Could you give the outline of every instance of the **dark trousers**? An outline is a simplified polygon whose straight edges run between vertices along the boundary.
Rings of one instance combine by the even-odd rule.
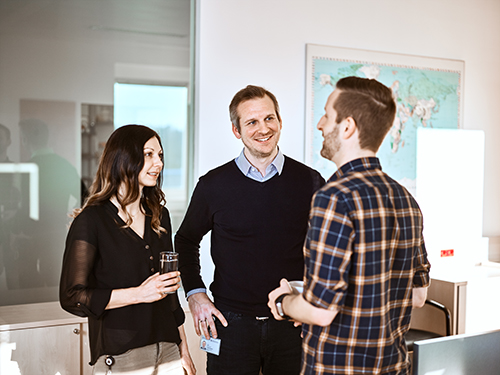
[[[260,371],[265,375],[295,375],[300,373],[302,350],[301,327],[294,327],[292,322],[284,321],[277,321],[271,317],[261,320],[254,317],[221,310],[229,325],[225,327],[216,319],[216,326],[218,337],[221,341],[220,352],[219,356],[208,354],[207,359],[207,375],[259,375]]]

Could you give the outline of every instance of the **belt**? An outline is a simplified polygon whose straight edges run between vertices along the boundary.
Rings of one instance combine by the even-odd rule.
[[[234,314],[239,315],[245,318],[254,318],[259,321],[265,321],[270,319],[270,316],[253,316],[249,314],[245,314],[239,313],[234,312],[229,309],[221,308],[218,309],[224,314],[225,312]]]

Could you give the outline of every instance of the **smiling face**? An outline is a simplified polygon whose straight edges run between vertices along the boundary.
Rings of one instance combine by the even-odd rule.
[[[245,101],[239,104],[237,108],[240,120],[240,131],[233,123],[233,132],[238,139],[241,139],[245,147],[245,154],[249,157],[254,157],[259,159],[271,157],[275,156],[277,152],[277,146],[280,136],[282,124],[277,115],[273,101],[267,95],[262,98],[258,98]]]
[[[163,164],[163,151],[160,146],[159,140],[155,137],[151,137],[145,144],[143,149],[144,153],[144,165],[138,177],[139,183],[141,189],[146,186],[149,187],[155,186],[158,178],[162,170]]]

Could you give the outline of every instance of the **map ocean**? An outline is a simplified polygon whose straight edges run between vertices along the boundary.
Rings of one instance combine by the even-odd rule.
[[[325,178],[329,178],[336,170],[336,166],[331,162],[321,157],[319,153],[322,147],[323,138],[320,133],[315,127],[324,112],[324,107],[328,97],[335,87],[336,82],[341,78],[349,76],[356,76],[376,79],[387,86],[392,88],[397,104],[397,110],[396,119],[392,128],[381,146],[377,155],[380,159],[385,172],[408,188],[411,192],[415,194],[416,168],[416,135],[418,127],[439,128],[458,128],[460,116],[460,72],[445,71],[389,65],[379,65],[370,62],[362,63],[350,61],[340,61],[328,58],[318,58],[313,60],[313,120],[314,128],[308,130],[313,132],[311,153],[312,167],[317,169]]]

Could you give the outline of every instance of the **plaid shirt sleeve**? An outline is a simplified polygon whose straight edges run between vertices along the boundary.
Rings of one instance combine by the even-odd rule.
[[[421,244],[418,248],[418,252],[415,258],[415,274],[413,278],[413,288],[422,287],[428,287],[430,284],[430,274],[429,276],[430,265],[427,258],[427,254],[424,241],[422,236]]]
[[[354,226],[348,215],[348,211],[344,202],[336,195],[325,194],[321,189],[314,195],[312,208],[310,214],[310,225],[305,246],[306,272],[305,299],[314,306],[332,310],[343,304],[349,280],[348,279],[352,249],[352,244],[355,235]]]

